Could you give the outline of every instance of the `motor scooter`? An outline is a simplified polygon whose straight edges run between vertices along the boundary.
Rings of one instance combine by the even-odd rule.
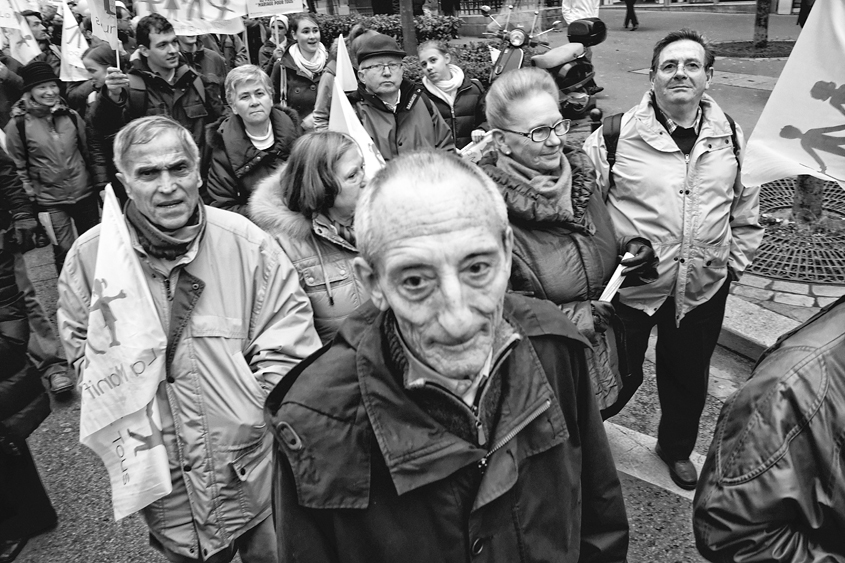
[[[494,59],[489,78],[490,84],[505,72],[525,66],[526,60],[526,53],[529,48],[543,47],[549,49],[549,42],[537,38],[552,30],[561,21],[555,21],[552,28],[540,33],[534,34],[539,13],[535,10],[531,29],[527,32],[521,24],[510,28],[510,19],[515,5],[509,5],[506,19],[503,26],[491,13],[491,7],[481,5],[481,13],[492,20],[498,27],[497,31],[485,32],[486,35],[499,39],[498,55],[494,54]]]

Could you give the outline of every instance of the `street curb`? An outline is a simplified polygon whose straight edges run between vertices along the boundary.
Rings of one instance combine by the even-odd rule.
[[[766,349],[773,345],[781,335],[797,327],[800,323],[793,319],[773,312],[760,306],[733,295],[728,295],[724,319],[718,343],[722,346],[736,353],[755,361],[759,358]]]

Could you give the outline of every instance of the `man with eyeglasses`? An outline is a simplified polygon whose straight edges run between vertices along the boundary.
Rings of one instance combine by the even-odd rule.
[[[631,370],[642,382],[642,365],[651,329],[657,324],[656,373],[661,413],[656,451],[668,467],[672,480],[683,489],[694,490],[699,477],[689,458],[696,441],[700,416],[706,400],[710,360],[720,333],[730,282],[737,279],[750,263],[764,234],[759,222],[759,187],[743,187],[740,178],[740,149],[743,143],[742,131],[706,92],[713,77],[714,51],[697,31],[685,29],[670,33],[655,45],[650,75],[651,87],[639,105],[620,116],[611,117],[585,141],[584,148],[596,167],[599,185],[605,190],[608,207],[619,237],[638,236],[650,240],[659,257],[658,278],[654,283],[621,289],[615,308],[625,325]]]
[[[351,94],[349,98],[359,118],[385,160],[389,160],[399,155],[428,148],[432,148],[455,151],[454,140],[450,129],[421,86],[404,79],[402,59],[405,55],[393,38],[377,33],[364,38],[357,55],[359,84],[357,92]]]

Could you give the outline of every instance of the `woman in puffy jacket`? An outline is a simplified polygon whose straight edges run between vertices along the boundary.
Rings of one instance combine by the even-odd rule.
[[[422,82],[430,97],[451,129],[457,149],[461,149],[471,142],[480,140],[486,130],[484,103],[485,92],[479,80],[467,78],[460,67],[452,63],[452,58],[447,45],[440,41],[426,41],[418,47],[418,54],[423,73]]]
[[[629,397],[621,394],[625,367],[618,339],[621,323],[613,323],[614,313],[611,303],[597,300],[626,251],[635,256],[624,262],[629,278],[643,277],[655,264],[655,254],[649,241],[642,239],[618,240],[602,195],[596,185],[594,169],[582,149],[564,144],[570,121],[561,117],[558,88],[547,72],[534,68],[524,68],[503,74],[491,87],[486,100],[486,114],[498,150],[484,156],[479,164],[498,186],[505,199],[514,236],[513,260],[510,281],[511,290],[556,303],[592,343],[593,351],[588,360],[597,402],[605,417],[615,414]]]
[[[291,18],[290,32],[294,41],[289,47],[281,59],[274,64],[271,74],[271,81],[275,90],[274,103],[280,102],[296,111],[307,130],[313,128],[311,115],[314,110],[319,82],[328,60],[328,53],[321,41],[320,29],[316,22],[308,16]]]
[[[65,257],[76,237],[74,233],[81,234],[99,223],[99,206],[86,163],[87,149],[85,124],[79,114],[69,108],[59,94],[59,80],[48,63],[35,61],[21,68],[24,95],[13,107],[11,119],[5,128],[8,152],[13,158],[25,189],[34,198],[39,209],[48,213],[55,237],[54,250],[56,269],[60,273]]]
[[[207,184],[208,202],[213,206],[246,215],[246,210],[250,195],[259,182],[279,170],[289,156],[293,143],[302,133],[297,114],[289,108],[272,105],[272,88],[268,75],[253,65],[243,65],[230,71],[225,82],[226,97],[233,113],[208,127],[208,146],[213,150]]]
[[[295,143],[286,166],[280,173],[264,180],[256,189],[249,203],[249,216],[254,223],[275,237],[297,270],[301,285],[310,299],[314,313],[314,325],[324,344],[331,341],[344,319],[366,300],[362,284],[354,275],[352,261],[358,256],[353,223],[355,205],[365,184],[363,156],[356,142],[346,134],[329,131],[306,134]]]

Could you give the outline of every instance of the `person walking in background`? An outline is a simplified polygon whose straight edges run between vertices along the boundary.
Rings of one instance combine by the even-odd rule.
[[[738,279],[753,258],[764,232],[759,223],[759,187],[743,186],[740,177],[740,150],[743,145],[742,131],[705,92],[710,86],[715,58],[709,43],[696,31],[686,29],[669,33],[654,46],[650,76],[651,88],[638,105],[620,116],[605,119],[605,124],[584,141],[584,149],[594,164],[618,237],[643,237],[651,241],[659,258],[657,281],[637,287],[622,288],[614,305],[626,328],[627,346],[633,374],[641,383],[643,376],[642,367],[652,328],[657,325],[656,374],[661,416],[655,450],[668,467],[671,478],[679,487],[690,490],[696,487],[697,472],[689,457],[694,447],[707,393],[710,362],[720,332],[731,281]]]
[[[423,72],[422,83],[433,102],[451,129],[456,148],[460,149],[472,142],[480,141],[486,130],[486,120],[484,112],[484,100],[485,92],[480,82],[465,76],[464,71],[458,66],[452,63],[452,56],[446,44],[440,41],[426,41],[418,47],[418,55]]]
[[[226,78],[226,96],[233,113],[209,127],[210,137],[208,144],[212,152],[207,191],[210,205],[246,215],[249,198],[258,183],[281,168],[289,156],[294,142],[302,133],[297,113],[290,108],[272,105],[272,88],[269,77],[255,65],[245,65],[232,70]]]
[[[365,181],[363,156],[356,142],[346,134],[328,131],[307,134],[296,142],[284,170],[260,182],[250,200],[248,217],[260,227],[275,237],[298,271],[300,282],[312,303],[315,327],[324,345],[330,342],[344,320],[367,299],[361,282],[355,275],[352,262],[358,256],[354,226],[354,210]]]
[[[710,561],[756,562],[845,561],[845,542],[842,537],[845,518],[845,483],[842,478],[842,439],[845,429],[845,298],[841,298],[784,336],[761,356],[749,380],[723,405],[693,503],[693,528],[699,552]]]
[[[317,87],[328,60],[328,53],[321,41],[321,34],[319,26],[311,16],[305,15],[292,18],[290,30],[294,43],[288,46],[282,58],[274,63],[271,73],[271,82],[275,90],[273,101],[290,107],[298,113],[305,129],[313,129],[313,115],[317,94]]]
[[[631,31],[636,31],[639,27],[637,18],[634,7],[636,0],[625,0],[626,8],[626,13],[624,23],[624,28],[627,29],[630,22],[631,25]]]
[[[85,123],[79,115],[67,106],[59,94],[59,80],[48,63],[35,61],[22,68],[24,96],[13,107],[11,119],[5,129],[9,153],[14,160],[25,190],[32,196],[39,207],[48,213],[54,236],[54,254],[57,273],[61,273],[65,257],[77,235],[84,232],[99,223],[99,206],[87,166],[87,141]]]

